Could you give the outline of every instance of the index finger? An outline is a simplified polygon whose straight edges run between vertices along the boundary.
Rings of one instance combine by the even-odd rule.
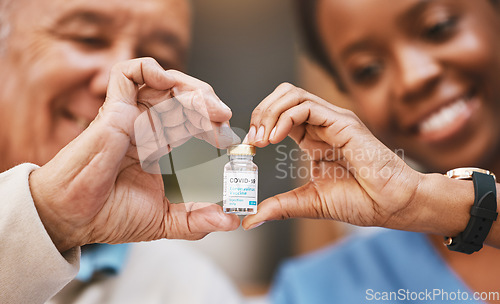
[[[320,98],[300,88],[288,83],[284,83],[277,87],[275,91],[265,98],[255,109],[252,114],[251,123],[251,128],[257,131],[255,136],[253,136],[253,130],[250,134],[247,141],[260,147],[266,146],[269,142],[273,143],[271,139],[274,137],[276,129],[275,128],[280,116],[285,112],[306,102],[313,102],[326,108],[330,108],[331,104]]]
[[[137,105],[137,95],[139,90],[139,86],[144,84],[156,90],[168,90],[174,87],[177,83],[175,79],[168,73],[152,58],[139,58],[116,64],[111,70],[110,79],[106,95],[106,103],[110,104],[122,102],[132,105]]]

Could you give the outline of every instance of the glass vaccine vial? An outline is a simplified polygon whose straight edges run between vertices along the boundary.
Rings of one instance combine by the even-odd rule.
[[[225,213],[233,213],[239,215],[255,214],[257,210],[258,168],[253,160],[256,150],[255,146],[244,144],[229,146],[227,153],[231,159],[224,167],[223,200],[223,209]]]

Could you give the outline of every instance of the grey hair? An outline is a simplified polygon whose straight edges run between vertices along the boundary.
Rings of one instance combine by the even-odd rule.
[[[6,41],[8,36],[10,32],[9,11],[10,5],[12,1],[13,0],[0,0],[0,55],[5,51],[6,47]]]

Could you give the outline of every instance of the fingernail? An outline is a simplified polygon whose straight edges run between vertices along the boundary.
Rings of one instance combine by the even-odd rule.
[[[248,142],[251,143],[253,143],[255,138],[256,133],[256,129],[255,126],[251,126],[251,127],[248,134],[247,133],[248,138]]]
[[[272,138],[273,140],[276,132],[276,125],[272,130],[270,134],[270,141]]]
[[[245,230],[251,230],[256,228],[260,226],[266,222],[264,221],[257,223],[251,226],[247,229]]]
[[[263,141],[264,137],[264,130],[265,132],[264,126],[260,126],[257,133],[255,140],[255,142],[259,142]]]
[[[248,133],[244,138],[242,143],[244,144],[248,144],[249,143],[248,138]]]

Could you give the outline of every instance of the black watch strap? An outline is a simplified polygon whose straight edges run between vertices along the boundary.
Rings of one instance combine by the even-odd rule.
[[[474,204],[471,208],[470,212],[471,216],[469,221],[464,231],[457,236],[450,238],[446,237],[445,240],[449,240],[446,244],[450,250],[471,254],[481,249],[494,221],[497,219],[497,202],[495,178],[491,175],[478,172],[472,172],[472,178],[474,186],[475,196]]]

